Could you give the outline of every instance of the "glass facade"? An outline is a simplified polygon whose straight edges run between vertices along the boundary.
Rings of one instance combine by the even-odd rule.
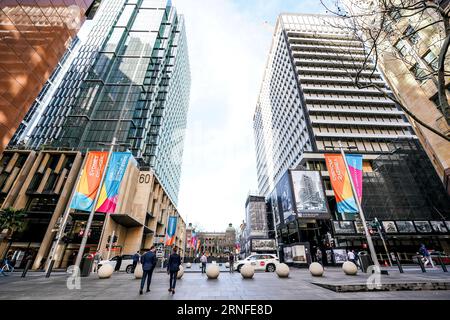
[[[173,202],[177,204],[186,119],[189,101],[190,81],[189,62],[183,16],[178,14],[168,1],[135,1],[115,0],[102,3],[96,16],[98,20],[90,34],[88,42],[80,49],[80,55],[74,62],[37,127],[33,132],[30,146],[34,148],[47,144],[56,147],[76,148],[81,151],[104,148],[104,143],[111,143],[113,137],[131,151],[142,167],[152,167]]]
[[[11,0],[0,2],[0,31],[2,35],[0,43],[0,153],[11,139],[42,88],[50,76],[78,31],[85,18],[85,14],[93,0],[68,0],[63,2],[54,0],[34,1]]]

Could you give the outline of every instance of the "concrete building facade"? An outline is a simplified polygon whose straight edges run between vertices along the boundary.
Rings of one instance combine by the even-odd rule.
[[[40,151],[6,150],[0,158],[0,207],[4,209],[10,207],[17,209],[24,209],[27,215],[26,221],[27,227],[23,232],[13,234],[12,239],[5,239],[1,244],[0,254],[7,250],[21,254],[17,255],[22,258],[30,253],[33,257],[33,269],[40,269],[44,268],[57,231],[60,227],[62,216],[67,206],[82,166],[84,156],[81,152],[52,150]],[[140,168],[130,162],[120,186],[118,204],[115,212],[106,216],[102,213],[95,213],[85,253],[100,252],[104,258],[108,256],[108,239],[113,233],[117,236],[117,242],[113,244],[109,255],[132,254],[139,250],[147,250],[153,245],[158,245],[165,235],[168,216],[173,215],[178,217],[175,245],[180,248],[180,255],[184,255],[186,225],[167,193],[151,169]],[[88,217],[88,213],[75,210],[71,210],[63,241],[57,250],[55,268],[66,268],[72,264],[78,250]],[[15,263],[17,267],[23,267],[21,260]]]
[[[253,120],[257,160],[258,185],[260,194],[266,197],[288,168],[298,166],[302,152],[323,151],[338,147],[338,140],[342,141],[343,147],[356,147],[355,152],[373,154],[388,152],[387,142],[398,139],[416,139],[411,127],[404,114],[393,102],[374,89],[359,89],[352,82],[351,76],[357,72],[365,57],[363,44],[345,28],[340,29],[335,26],[348,23],[339,17],[320,15],[282,14],[278,19]],[[361,73],[361,81],[370,79],[390,91],[379,72],[370,70],[370,64]]]
[[[340,144],[349,153],[363,154],[363,208],[368,221],[377,218],[388,226],[394,225],[390,245],[403,254],[402,259],[410,260],[417,250],[418,243],[425,238],[433,249],[450,251],[448,243],[450,228],[445,227],[450,219],[450,200],[403,111],[391,100],[374,88],[358,88],[354,83],[353,77],[359,72],[360,82],[375,82],[388,93],[393,94],[383,77],[373,63],[363,64],[365,57],[365,47],[347,25],[348,21],[335,16],[300,14],[281,14],[278,19],[254,117],[254,127],[259,191],[271,205],[271,210],[277,230],[280,255],[295,265],[313,261],[317,250],[323,250],[323,257],[330,257],[329,263],[335,263],[339,257],[337,252],[348,249],[367,250],[356,214],[340,214],[337,210],[336,203],[324,159],[324,153],[338,153]],[[307,177],[297,183],[304,188],[294,192],[293,171],[318,171],[326,204],[320,209],[329,213],[307,216],[297,210],[298,204],[316,207],[322,191],[314,187]],[[386,254],[380,239],[376,238],[375,243],[380,259],[386,259]]]

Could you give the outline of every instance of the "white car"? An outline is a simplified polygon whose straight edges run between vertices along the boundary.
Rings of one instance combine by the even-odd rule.
[[[131,273],[132,269],[133,261],[133,255],[122,255],[122,261],[120,265],[119,271],[126,271],[127,273]],[[109,264],[115,269],[119,256],[115,256],[109,260],[101,260],[98,267],[100,268],[102,264]]]
[[[279,260],[276,255],[272,254],[254,254],[242,260],[239,260],[234,263],[234,269],[239,272],[243,265],[248,264],[254,267],[255,271],[260,270],[270,272],[275,272],[276,267],[279,263]]]

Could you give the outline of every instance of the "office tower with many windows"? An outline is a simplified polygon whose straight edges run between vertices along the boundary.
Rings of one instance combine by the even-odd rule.
[[[381,33],[374,47],[378,52],[378,65],[383,73],[389,85],[400,102],[418,118],[432,128],[446,136],[450,136],[450,126],[440,106],[438,94],[438,78],[439,58],[441,49],[445,47],[445,24],[438,11],[446,12],[450,11],[450,1],[435,1],[435,7],[407,9],[407,4],[397,1],[392,2],[372,1],[362,2],[352,6],[353,1],[345,0],[343,3],[357,25],[363,26],[375,34]],[[414,119],[410,119],[415,132],[450,195],[450,143],[441,137],[420,125]],[[372,20],[368,21],[359,17],[367,16],[367,12],[374,12]],[[445,70],[450,69],[450,60],[448,56],[444,61]],[[447,89],[450,85],[450,78],[446,76],[444,82]],[[450,98],[449,90],[446,89],[448,101]],[[386,11],[384,6],[392,9]],[[371,22],[372,28],[367,28]]]
[[[293,263],[305,263],[321,249],[327,264],[338,263],[344,249],[364,250],[367,245],[359,215],[338,210],[324,154],[338,153],[341,144],[345,151],[362,155],[362,206],[366,220],[371,223],[377,218],[392,236],[386,240],[388,248],[394,247],[407,261],[413,258],[421,241],[425,241],[436,250],[450,250],[450,199],[413,131],[403,111],[393,102],[376,89],[356,86],[354,79],[357,74],[361,83],[375,83],[387,93],[392,94],[384,79],[371,62],[364,64],[365,46],[346,25],[347,21],[338,17],[323,15],[281,14],[278,20],[253,121],[255,135],[259,192],[266,197],[273,215],[279,243],[287,256],[293,255]],[[379,259],[387,260],[383,243],[377,232],[372,238]]]
[[[42,88],[50,76],[73,39],[77,33],[87,14],[91,12],[93,0],[41,1],[33,1],[14,0],[10,1],[0,1],[0,32],[2,36],[0,40],[0,153],[11,139]]]
[[[340,24],[347,23],[342,19],[332,16],[320,15],[282,14],[278,19],[274,36],[254,117],[254,129],[256,145],[259,194],[267,196],[287,169],[299,165],[302,154],[307,151],[325,151],[338,146],[338,141],[342,141],[344,147],[352,146],[356,148],[355,152],[374,154],[388,152],[388,141],[400,139],[414,139],[415,137],[403,112],[390,100],[373,88],[361,89],[352,84],[352,78],[359,70],[365,57],[363,44],[344,28],[339,28]],[[370,70],[370,64],[360,74],[360,81],[364,83],[368,79],[389,90],[379,71]]]
[[[91,32],[85,52],[81,49],[80,58],[73,63],[71,69],[60,86],[54,99],[31,136],[30,145],[35,148],[45,144],[55,147],[73,148],[83,151],[103,148],[115,138],[117,143],[132,151],[141,167],[151,167],[173,202],[177,203],[182,156],[190,87],[190,70],[183,16],[178,14],[170,1],[160,0],[115,0],[105,2],[104,6],[114,6],[111,10],[100,10],[97,14],[99,21]]]

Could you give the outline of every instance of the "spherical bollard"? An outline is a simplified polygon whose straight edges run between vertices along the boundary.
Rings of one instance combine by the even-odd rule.
[[[184,274],[184,270],[183,266],[180,265],[179,267],[179,271],[177,273],[177,279],[181,279]]]
[[[322,276],[324,272],[324,268],[323,267],[320,263],[316,262],[314,262],[309,266],[309,270],[312,276],[314,276],[318,277]]]
[[[276,274],[281,278],[287,278],[289,275],[289,266],[284,263],[281,263],[276,266]]]
[[[210,264],[206,269],[206,274],[209,280],[210,279],[217,279],[220,273],[220,270],[218,266],[214,264]]]
[[[346,275],[356,275],[357,273],[357,267],[354,263],[350,261],[347,261],[343,263],[342,269]]]
[[[109,264],[105,264],[101,266],[98,271],[98,275],[99,279],[105,279],[110,278],[114,271],[114,268]]]
[[[229,268],[230,267],[230,263],[228,262],[226,262],[225,265],[226,268]]]
[[[187,263],[186,266],[186,268],[191,268],[192,264],[191,266],[191,263]]]
[[[254,272],[254,267],[250,265],[246,264],[247,265],[242,266],[240,270],[240,272],[243,278],[245,279],[249,279],[253,278],[255,271]]]
[[[135,269],[134,271],[134,275],[136,279],[141,279],[143,276],[143,271],[142,264],[138,263],[140,264],[137,264]]]

